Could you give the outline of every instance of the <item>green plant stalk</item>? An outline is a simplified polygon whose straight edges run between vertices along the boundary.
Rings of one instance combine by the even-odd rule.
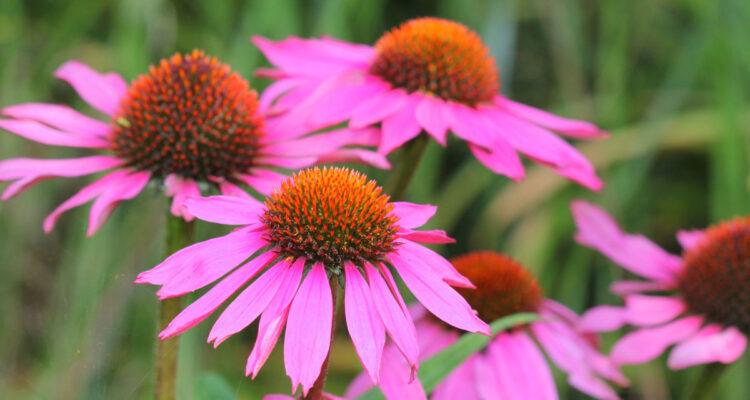
[[[176,396],[176,388],[179,342],[179,337],[162,340],[157,339],[155,360],[156,370],[155,400],[174,400]],[[194,224],[174,215],[168,212],[167,218],[165,240],[165,257],[193,243],[194,229]],[[158,321],[159,331],[165,329],[171,320],[175,318],[182,309],[183,297],[175,297],[160,301]]]
[[[690,400],[704,400],[716,398],[714,393],[721,375],[726,369],[728,365],[726,364],[715,362],[704,366],[700,376],[695,383],[688,398]]]
[[[425,132],[421,132],[418,136],[408,142],[403,146],[396,166],[389,185],[389,191],[386,193],[390,195],[392,201],[396,201],[401,200],[413,176],[429,142],[430,138]]]
[[[324,388],[327,376],[330,356],[336,325],[336,318],[338,306],[338,279],[336,276],[332,276],[329,280],[331,289],[333,309],[332,317],[331,340],[331,346],[321,368],[320,374],[313,386],[310,390],[307,395],[302,398],[304,400],[322,400],[323,398]]]

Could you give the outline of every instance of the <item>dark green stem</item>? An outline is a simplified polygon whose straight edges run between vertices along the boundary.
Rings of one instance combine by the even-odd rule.
[[[179,337],[156,341],[156,375],[155,400],[174,400],[176,396],[177,364],[179,345]],[[193,243],[194,224],[183,219],[172,215],[168,213],[167,219],[165,241],[165,257]],[[171,320],[178,315],[182,309],[183,297],[176,297],[161,301],[159,311],[159,331],[165,329]]]
[[[695,383],[691,392],[688,398],[690,400],[703,400],[716,398],[714,392],[717,386],[720,377],[728,365],[721,363],[712,363],[704,366],[700,376]]]
[[[336,276],[332,276],[330,279],[330,284],[332,295],[333,312],[332,317],[331,344],[329,348],[329,352],[321,368],[320,374],[313,386],[310,390],[307,395],[302,397],[303,400],[324,400],[324,388],[328,371],[328,367],[331,350],[333,345],[333,341],[336,324],[336,318],[338,306],[338,280]]]
[[[393,174],[387,194],[390,195],[392,201],[396,201],[401,200],[416,170],[420,160],[426,148],[429,141],[429,137],[426,133],[422,132],[415,138],[406,143],[402,148],[398,161]]]

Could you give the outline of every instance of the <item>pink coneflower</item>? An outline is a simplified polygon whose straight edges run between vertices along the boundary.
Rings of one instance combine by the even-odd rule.
[[[253,41],[278,70],[258,71],[260,75],[278,79],[262,96],[261,102],[280,112],[289,111],[291,116],[287,122],[313,129],[347,121],[350,127],[363,127],[378,123],[383,127],[378,150],[383,154],[388,154],[424,131],[444,146],[448,130],[467,142],[477,159],[493,171],[518,180],[524,177],[524,168],[516,151],[550,167],[559,174],[594,190],[600,189],[603,185],[589,161],[573,147],[551,131],[576,138],[594,138],[608,135],[591,123],[563,118],[513,101],[498,93],[499,87],[498,72],[487,48],[477,34],[459,23],[436,18],[418,18],[406,22],[383,35],[373,47],[324,38],[307,40],[294,37],[278,42],[254,36]]]
[[[538,312],[542,320],[499,333],[482,351],[471,356],[434,389],[431,399],[455,399],[470,400],[475,399],[540,400],[558,398],[550,369],[539,347],[543,348],[554,363],[568,374],[568,383],[580,390],[599,399],[616,399],[617,395],[602,378],[624,384],[628,383],[618,369],[597,351],[597,337],[590,335],[582,335],[574,328],[580,319],[572,310],[554,301],[543,298],[536,279],[521,264],[502,254],[491,252],[474,252],[451,260],[457,271],[471,280],[476,286],[475,290],[458,289],[483,320],[490,321],[520,312]],[[461,333],[426,314],[421,306],[415,305],[411,310],[417,328],[421,359],[427,358],[455,342]],[[401,373],[382,376],[380,388],[388,399],[417,399],[426,397],[418,380],[411,382]],[[406,369],[402,361],[388,356],[396,353],[387,349],[383,357],[381,370],[388,369],[393,371]],[[347,393],[347,398],[354,398],[372,385],[360,375],[352,384]]]
[[[180,205],[185,196],[200,195],[199,183],[217,187],[224,194],[247,196],[236,184],[244,183],[264,194],[286,177],[268,167],[300,168],[319,162],[358,160],[381,166],[388,165],[382,157],[363,150],[341,148],[347,145],[370,145],[378,136],[377,131],[344,129],[313,136],[301,137],[306,133],[298,130],[292,133],[275,129],[278,124],[264,117],[265,109],[259,108],[256,93],[241,76],[216,60],[197,50],[185,56],[178,54],[151,67],[148,74],[140,75],[130,86],[116,73],[101,74],[76,61],[67,62],[55,72],[55,76],[68,82],[87,103],[110,118],[106,121],[93,119],[63,105],[34,103],[21,104],[3,108],[1,114],[13,119],[0,119],[0,128],[44,144],[102,150],[107,153],[72,159],[11,159],[0,162],[0,180],[13,182],[2,195],[3,201],[13,197],[40,181],[55,177],[74,177],[115,169],[84,188],[53,211],[44,222],[44,228],[48,233],[63,212],[95,199],[90,213],[88,235],[92,234],[101,226],[118,202],[135,197],[152,180],[162,179],[168,195],[174,197],[172,213],[188,220],[192,218]]]
[[[331,343],[333,303],[331,286],[341,282],[344,287],[346,323],[355,348],[372,382],[379,382],[382,350],[387,332],[412,370],[417,371],[418,349],[414,325],[395,284],[390,265],[421,303],[438,318],[459,329],[489,334],[489,326],[475,316],[467,302],[449,285],[471,287],[471,283],[438,254],[416,243],[452,243],[443,231],[414,231],[435,213],[437,207],[400,202],[390,203],[377,185],[358,172],[337,168],[314,168],[297,173],[278,187],[263,205],[240,198],[221,196],[187,199],[186,209],[199,219],[229,225],[244,225],[228,235],[199,243],[179,251],[154,268],[139,275],[136,282],[162,285],[157,293],[161,299],[177,296],[199,289],[228,274],[204,295],[181,312],[159,336],[164,339],[180,334],[200,322],[257,275],[257,279],[243,290],[218,318],[207,339],[216,346],[260,317],[257,339],[247,363],[246,374],[255,376],[268,357],[285,325],[284,361],[295,392],[300,383],[305,395],[319,376]]]
[[[588,331],[613,331],[628,323],[639,328],[627,334],[616,343],[612,350],[611,359],[618,364],[640,364],[656,358],[670,346],[676,344],[669,354],[668,365],[671,369],[680,369],[695,365],[716,362],[727,364],[734,362],[744,353],[750,328],[750,217],[739,217],[701,231],[679,231],[676,237],[684,249],[682,257],[671,255],[643,236],[623,233],[614,220],[601,209],[582,201],[572,203],[573,215],[579,230],[576,237],[579,243],[596,249],[629,271],[648,281],[621,281],[613,284],[612,291],[624,297],[625,307],[598,306],[585,313],[579,327]]]

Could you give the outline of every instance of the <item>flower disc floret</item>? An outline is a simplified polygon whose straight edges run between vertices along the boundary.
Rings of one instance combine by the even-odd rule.
[[[258,148],[258,140],[263,134],[263,122],[258,110],[257,94],[241,76],[216,59],[196,50],[185,56],[178,54],[151,67],[148,74],[141,75],[130,86],[113,119],[113,131],[110,138],[112,151],[134,168],[150,172],[157,177],[176,173],[181,177],[204,181],[210,178],[223,178],[232,181],[235,174],[244,172],[254,164]]]
[[[441,98],[471,105],[492,100],[499,89],[498,74],[494,61],[485,45],[477,34],[461,24],[443,19],[425,17],[408,21],[386,33],[375,44],[377,56],[370,68],[370,73],[380,77],[394,86],[405,89],[409,93],[419,91],[430,93]]]
[[[281,185],[266,201],[266,209],[262,219],[269,231],[267,240],[276,245],[282,255],[294,257],[305,257],[312,260],[324,262],[329,267],[340,267],[345,260],[357,263],[383,261],[385,255],[394,249],[397,217],[391,214],[393,206],[388,204],[389,196],[382,194],[375,181],[368,181],[366,176],[352,170],[340,168],[314,168],[297,173]]]
[[[690,310],[705,317],[709,321],[727,327],[734,326],[746,335],[750,334],[750,260],[750,217],[740,217],[706,229],[704,238],[684,254],[684,264],[679,280],[679,289]]]

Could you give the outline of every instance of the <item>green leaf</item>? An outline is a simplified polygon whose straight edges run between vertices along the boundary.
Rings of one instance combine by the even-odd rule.
[[[500,332],[515,326],[535,321],[540,318],[536,313],[518,313],[497,320],[490,324],[492,332],[491,337],[479,334],[464,334],[453,344],[421,363],[418,377],[426,392],[429,393],[456,368],[470,356],[485,347],[492,338]],[[375,400],[385,399],[379,388],[375,387],[359,397],[359,400]]]

